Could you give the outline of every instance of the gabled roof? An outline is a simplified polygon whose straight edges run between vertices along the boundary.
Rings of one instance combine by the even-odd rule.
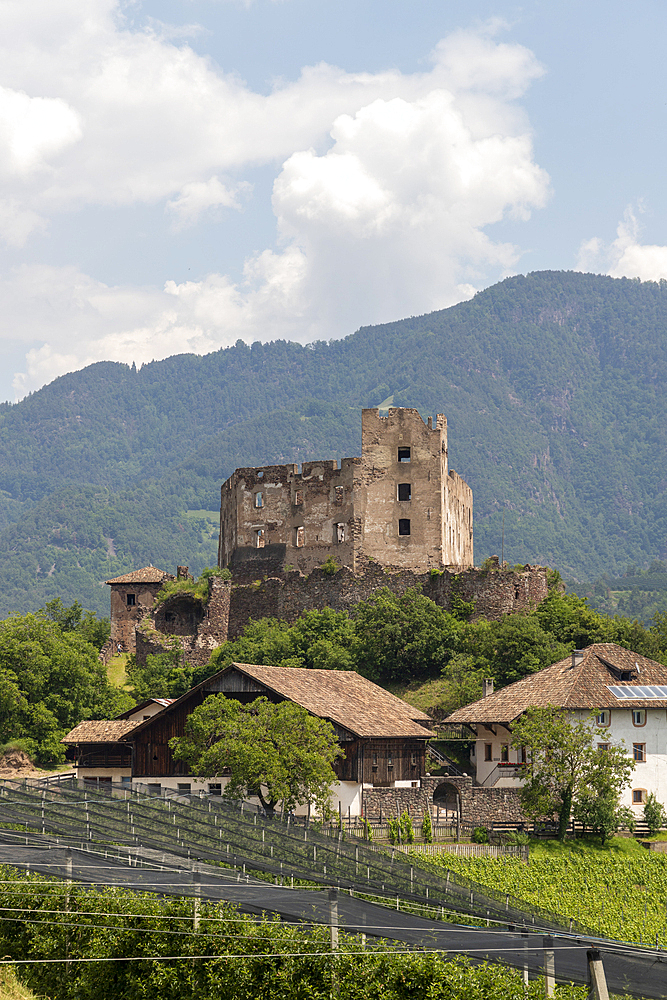
[[[62,739],[61,743],[74,744],[101,743],[110,743],[117,742],[140,724],[138,720],[130,721],[122,719],[115,720],[84,721],[79,724]]]
[[[573,665],[573,655],[450,714],[444,721],[454,723],[504,724],[514,720],[530,707],[553,705],[572,710],[652,708],[667,708],[667,699],[620,699],[614,696],[609,687],[667,685],[667,668],[661,664],[612,643],[598,643],[585,648],[580,660]]]
[[[327,670],[233,663],[187,692],[162,712],[136,726],[138,730],[157,722],[197,694],[204,695],[217,689],[216,682],[226,674],[236,670],[257,681],[271,691],[303,707],[314,715],[327,719],[359,737],[370,738],[407,738],[428,739],[433,735],[429,727],[433,723],[429,716],[352,671]]]
[[[166,708],[176,700],[171,698],[149,698],[116,716],[116,720],[125,720],[129,717],[151,705],[158,704],[164,708]]]
[[[104,582],[109,585],[118,584],[151,583],[162,583],[166,579],[170,579],[172,575],[153,566],[148,566],[106,581]]]

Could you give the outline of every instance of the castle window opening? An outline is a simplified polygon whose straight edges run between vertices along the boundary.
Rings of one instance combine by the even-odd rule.
[[[304,501],[303,490],[296,490],[295,493],[294,502],[295,506],[303,505]]]
[[[165,623],[173,623],[175,619],[175,614],[172,612],[165,612]]]
[[[131,593],[126,594],[126,602],[128,607],[136,606],[136,595]]]
[[[398,526],[398,532],[399,536],[409,536],[411,532],[410,529],[410,520],[408,519],[400,518]]]
[[[296,527],[296,547],[303,547],[305,542],[305,530],[303,526]]]
[[[336,523],[336,540],[339,545],[345,541],[345,523]]]
[[[264,501],[263,492],[257,492],[254,496],[254,504],[255,508],[262,508],[264,505]]]
[[[398,483],[398,501],[411,501],[411,483]]]
[[[398,463],[409,463],[411,460],[411,451],[410,447],[398,447]]]
[[[336,486],[335,489],[335,504],[342,504],[344,500],[344,486]]]
[[[264,471],[262,470],[261,470],[257,472],[257,478],[261,479],[264,475]]]
[[[265,547],[265,534],[264,529],[260,529],[255,532],[255,539],[256,547],[259,548]]]

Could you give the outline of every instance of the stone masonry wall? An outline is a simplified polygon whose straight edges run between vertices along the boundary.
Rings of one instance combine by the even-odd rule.
[[[194,667],[205,664],[209,661],[212,651],[225,641],[228,634],[231,582],[218,577],[211,577],[208,582],[209,592],[208,599],[203,611],[203,616],[190,633],[174,635],[169,633],[169,624],[163,622],[171,602],[166,600],[156,614],[146,616],[136,629],[136,660],[141,665],[145,664],[147,655],[155,655],[173,648],[175,643],[180,645],[186,662]],[[183,599],[177,595],[172,601],[178,602]],[[160,619],[158,623],[160,627],[156,627],[156,619]]]
[[[435,816],[437,807],[433,800],[435,789],[444,784],[451,785],[459,789],[461,804],[461,823],[488,827],[495,823],[524,823],[528,821],[521,808],[518,791],[512,788],[488,788],[474,785],[470,776],[446,777],[422,777],[420,788],[377,788],[364,790],[364,814],[370,818],[379,817],[381,811],[383,819],[395,817],[407,810],[414,822],[421,823],[427,809]]]
[[[525,611],[538,604],[547,597],[546,568],[526,566],[523,571],[485,571],[478,569],[463,570],[459,573],[448,570],[433,575],[379,566],[373,562],[368,562],[363,573],[355,575],[346,567],[329,576],[323,569],[315,569],[308,577],[295,572],[245,585],[232,586],[229,616],[229,638],[234,639],[242,633],[250,618],[274,617],[293,623],[307,609],[330,607],[336,610],[351,611],[361,601],[366,600],[378,589],[386,587],[400,596],[410,587],[421,586],[423,594],[445,609],[450,609],[453,595],[465,601],[475,600],[474,618],[483,617],[496,620],[507,614]]]

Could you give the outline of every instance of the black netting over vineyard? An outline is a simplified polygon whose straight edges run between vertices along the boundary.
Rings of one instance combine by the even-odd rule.
[[[0,805],[4,822],[76,843],[119,844],[165,851],[177,856],[229,865],[233,870],[354,890],[360,893],[427,906],[440,906],[470,916],[543,929],[591,932],[576,923],[474,882],[453,871],[439,875],[414,866],[407,855],[399,851],[377,851],[340,833],[334,838],[309,827],[248,811],[217,797],[196,798],[154,796],[116,785],[107,793],[75,781],[62,784],[43,784],[25,779],[0,783]]]

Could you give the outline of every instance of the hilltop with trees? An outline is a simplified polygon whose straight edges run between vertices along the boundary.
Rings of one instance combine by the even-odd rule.
[[[475,491],[475,561],[500,551],[504,517],[504,549],[509,562],[553,565],[603,599],[615,600],[612,584],[632,565],[642,570],[665,556],[663,457],[667,431],[667,282],[653,283],[570,272],[542,272],[508,279],[447,310],[360,330],[342,340],[306,346],[282,342],[235,346],[203,357],[180,355],[140,368],[105,361],[58,379],[16,405],[0,406],[0,571],[3,581],[0,615],[31,611],[60,596],[67,604],[77,599],[101,615],[109,608],[103,580],[150,562],[166,566],[187,563],[196,573],[215,560],[220,483],[237,467],[359,454],[361,406],[417,406],[424,415],[445,412],[451,432],[450,466],[459,470]],[[649,611],[664,610],[665,586],[643,592],[633,585],[627,593],[652,593]]]

